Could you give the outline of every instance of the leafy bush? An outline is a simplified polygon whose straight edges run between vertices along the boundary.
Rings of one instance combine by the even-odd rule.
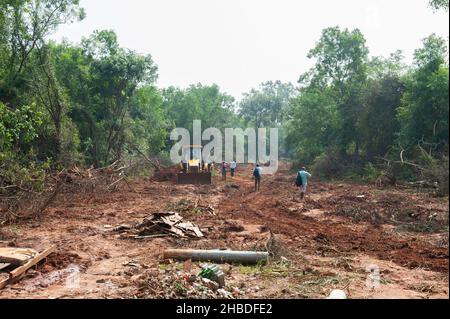
[[[344,173],[345,167],[342,162],[342,159],[338,151],[334,149],[330,149],[329,151],[322,154],[315,159],[312,166],[312,170],[315,176],[319,178],[337,178],[342,177],[343,173]]]
[[[431,166],[429,173],[428,173],[432,179],[438,183],[438,194],[436,195],[443,196],[449,196],[449,157],[445,156],[440,160],[435,161]]]
[[[35,105],[27,106],[23,106],[14,110],[10,109],[0,102],[0,151],[4,150],[4,151],[12,149],[15,146],[22,144],[28,144],[37,137],[37,129],[42,123],[43,113],[37,110]]]
[[[19,154],[12,152],[0,152],[0,194],[5,193],[11,194],[19,190],[24,190],[32,192],[39,192],[43,190],[47,170],[49,169],[51,161],[48,161],[41,163],[35,161],[35,156],[31,152],[25,155]]]
[[[381,171],[375,167],[373,163],[369,162],[370,163],[367,163],[363,170],[363,180],[370,182],[374,182],[378,179],[381,174]]]

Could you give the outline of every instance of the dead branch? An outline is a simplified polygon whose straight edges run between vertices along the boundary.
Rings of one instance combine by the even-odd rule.
[[[121,181],[125,179],[125,176],[122,177],[111,184],[106,188],[109,189],[113,186],[117,184]]]
[[[156,171],[160,171],[161,169],[160,163],[149,158],[136,146],[135,145],[131,145],[133,150],[134,150],[140,155],[149,163],[153,166]]]

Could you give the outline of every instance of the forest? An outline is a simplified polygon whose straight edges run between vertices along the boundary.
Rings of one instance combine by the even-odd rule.
[[[7,195],[19,188],[37,191],[43,187],[47,174],[74,166],[101,168],[118,161],[128,161],[142,157],[168,164],[168,153],[173,142],[169,139],[171,130],[176,127],[191,128],[193,120],[202,120],[204,127],[278,127],[280,131],[280,153],[283,157],[312,168],[317,176],[330,179],[351,179],[373,181],[383,175],[398,180],[439,183],[444,195],[448,193],[449,90],[448,41],[433,34],[422,40],[422,46],[416,49],[412,65],[405,64],[401,50],[386,57],[371,56],[364,35],[358,29],[350,30],[332,26],[325,29],[308,56],[316,65],[299,76],[299,83],[285,83],[271,79],[246,93],[240,101],[223,91],[216,85],[192,84],[189,88],[157,87],[158,63],[149,55],[142,55],[121,46],[120,41],[113,30],[98,30],[78,43],[50,41],[49,36],[61,25],[81,21],[86,15],[78,0],[0,0],[0,194]],[[430,1],[430,10],[448,10],[448,1]]]

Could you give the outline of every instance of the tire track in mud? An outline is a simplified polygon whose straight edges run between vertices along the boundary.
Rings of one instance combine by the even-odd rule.
[[[288,185],[275,185],[266,181],[260,193],[253,192],[253,185],[251,180],[238,177],[233,181],[241,186],[240,195],[225,198],[220,205],[220,212],[223,217],[238,219],[245,223],[255,223],[264,224],[276,234],[282,234],[290,238],[306,238],[306,241],[298,244],[303,249],[310,250],[312,254],[316,253],[318,246],[317,237],[343,254],[366,254],[384,260],[391,261],[399,265],[410,269],[421,268],[445,274],[449,272],[449,258],[447,249],[435,247],[430,244],[418,241],[413,238],[405,239],[384,232],[381,227],[370,225],[363,227],[356,227],[350,220],[342,221],[325,221],[312,218],[301,213],[287,213],[284,208],[290,205],[293,197],[292,186]],[[319,192],[314,195],[319,205],[322,197]]]

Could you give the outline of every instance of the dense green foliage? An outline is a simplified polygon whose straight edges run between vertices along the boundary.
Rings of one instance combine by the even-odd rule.
[[[421,158],[424,152],[433,160],[448,161],[448,110],[449,106],[447,48],[445,41],[434,34],[423,40],[423,47],[416,50],[414,64],[408,67],[403,64],[401,52],[396,52],[387,58],[369,58],[363,35],[358,30],[350,31],[337,28],[329,28],[324,31],[320,40],[311,51],[309,56],[316,59],[316,65],[300,79],[300,93],[291,103],[288,127],[288,143],[296,152],[298,161],[313,164],[319,174],[329,177],[337,177],[345,175],[365,175],[364,167],[372,170],[375,163],[396,174],[413,179],[422,178],[418,171],[409,168],[418,168],[420,173],[429,170]],[[386,165],[392,162],[400,165]]]
[[[113,31],[97,31],[77,44],[47,41],[48,37],[60,24],[70,23],[85,18],[78,0],[0,0],[0,186],[15,183],[16,179],[26,180],[25,176],[41,176],[44,169],[79,165],[101,167],[122,159],[140,155],[149,157],[168,153],[172,144],[169,138],[170,132],[175,127],[192,128],[193,120],[202,120],[203,128],[252,127],[278,127],[280,131],[280,154],[305,164],[313,164],[320,176],[337,177],[350,173],[362,176],[374,174],[375,167],[419,167],[423,172],[427,165],[434,165],[431,171],[448,158],[449,129],[448,124],[449,86],[448,55],[446,42],[434,34],[423,40],[423,46],[416,50],[413,66],[403,65],[401,51],[386,57],[371,57],[364,36],[360,31],[330,27],[325,30],[307,56],[315,61],[314,67],[300,77],[298,86],[278,81],[262,83],[259,88],[250,91],[238,102],[215,85],[196,84],[184,89],[173,87],[162,89],[157,87],[158,68],[150,55],[142,55],[122,47]],[[432,7],[448,9],[448,1],[431,1]],[[412,179],[417,171],[407,169],[399,175]]]
[[[443,9],[448,11],[449,7],[449,0],[430,0],[430,6],[436,10]]]

